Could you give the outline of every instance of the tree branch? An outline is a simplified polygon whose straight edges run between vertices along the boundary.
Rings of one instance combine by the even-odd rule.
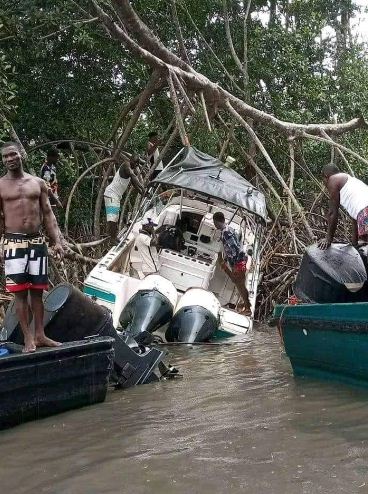
[[[191,65],[190,62],[185,45],[179,20],[176,5],[176,0],[171,0],[171,3],[173,19],[178,39],[179,46],[179,50],[181,55],[181,58],[189,65]]]
[[[340,156],[346,165],[350,173],[354,178],[355,176],[355,174],[350,164],[343,153],[340,148],[334,146],[334,147],[330,148],[336,150],[337,152]],[[335,143],[331,137],[322,129],[321,132],[322,136],[329,140],[330,141],[335,144]]]
[[[131,35],[134,35],[140,46],[160,59],[165,63],[174,65],[185,71],[192,71],[191,66],[180,58],[167,49],[163,43],[159,39],[138,16],[130,4],[129,0],[112,0],[112,3],[124,21],[124,26]]]
[[[294,138],[290,138],[289,141],[290,165],[289,190],[293,193],[294,184],[295,164],[295,157]],[[292,204],[291,197],[289,194],[287,208],[288,212],[288,216],[292,237],[295,252],[297,255],[298,251],[296,241],[296,237],[293,219],[292,214]]]
[[[235,81],[233,75],[231,75],[209,44],[195,23],[187,8],[180,4],[178,5],[184,10],[188,17],[195,30],[202,40],[205,46],[210,52],[224,73],[228,78],[230,82],[240,93],[245,95],[244,91],[240,87]]]
[[[114,152],[114,155],[116,158],[120,151],[125,145],[144,108],[150,99],[152,95],[156,90],[157,83],[161,80],[160,75],[158,71],[154,71],[151,76],[146,86],[140,94],[136,105],[134,109],[131,117],[121,136],[120,136]]]
[[[302,135],[307,138],[313,140],[320,142],[323,142],[331,146],[331,145],[346,152],[346,153],[350,154],[365,164],[368,165],[368,161],[361,156],[357,153],[335,141],[334,141],[330,138],[325,138],[314,135],[309,134],[311,133],[304,132]],[[321,129],[321,133],[322,131],[324,129]]]
[[[183,97],[185,103],[192,114],[195,114],[196,112],[195,108],[189,98],[180,80],[174,71],[171,75],[172,75],[173,81],[178,88]]]
[[[230,28],[229,17],[227,7],[227,0],[223,0],[222,2],[223,4],[223,8],[225,25],[225,29],[227,41],[229,46],[232,57],[236,65],[242,74],[244,69],[243,65],[240,60],[236,52],[234,47]]]
[[[128,114],[136,105],[137,104],[139,99],[139,95],[135,97],[126,104],[123,107],[120,113],[118,118],[115,123],[112,131],[109,137],[105,142],[106,146],[111,143],[114,139],[124,119]]]
[[[176,118],[177,125],[182,142],[184,146],[189,146],[189,140],[185,128],[183,118],[181,112],[180,105],[177,96],[170,72],[169,72],[167,80],[169,86],[170,94],[173,105]]]
[[[196,92],[201,90],[212,91],[219,100],[219,104],[225,107],[227,99],[236,111],[247,118],[251,118],[256,122],[273,127],[283,134],[290,135],[305,132],[312,134],[320,134],[322,128],[330,134],[338,135],[359,128],[368,127],[362,116],[345,123],[335,124],[298,124],[282,121],[269,114],[255,108],[236,97],[203,75],[197,72],[187,64],[167,50],[147,26],[143,23],[132,9],[127,0],[120,0],[119,7],[123,13],[128,13],[124,18],[124,25],[128,32],[132,32],[142,45],[138,44],[105,13],[94,0],[92,0],[95,11],[112,36],[122,42],[135,54],[141,57],[152,67],[166,69],[166,71],[174,72]],[[119,1],[114,0],[114,5]]]
[[[71,202],[78,185],[83,178],[94,169],[99,166],[105,163],[108,163],[112,161],[112,158],[106,158],[104,159],[99,161],[92,165],[88,168],[78,177],[71,190],[68,199],[65,212],[65,216],[64,227],[65,235],[67,236],[69,235],[68,230],[69,215]]]
[[[251,4],[252,0],[248,0],[245,12],[243,23],[243,72],[242,70],[244,81],[244,88],[246,95],[246,103],[250,103],[249,77],[248,64],[248,20],[250,12]]]
[[[39,40],[43,40],[48,39],[56,35],[64,32],[72,27],[79,26],[84,24],[88,24],[93,23],[99,20],[99,17],[94,17],[89,19],[77,21],[57,31],[51,33],[47,35],[40,37]]]
[[[314,235],[310,226],[305,216],[303,209],[286,183],[274,164],[271,158],[260,140],[252,128],[234,109],[228,101],[226,104],[226,106],[229,111],[249,133],[252,139],[253,139],[278,179],[285,190],[290,197],[295,207],[300,215],[303,222],[306,228],[308,234],[311,240],[314,241]]]
[[[206,104],[204,96],[203,91],[200,91],[200,100],[202,105],[206,123],[208,128],[209,132],[213,132],[212,131],[211,123],[209,118]]]
[[[236,138],[232,132],[231,136],[231,140],[238,146],[239,150],[244,157],[246,161],[250,163],[250,164],[263,181],[267,187],[272,193],[281,206],[282,209],[285,209],[284,203],[279,195],[271,183],[263,172],[253,159],[243,148],[240,142]],[[226,129],[230,130],[225,122],[219,114],[217,117]]]

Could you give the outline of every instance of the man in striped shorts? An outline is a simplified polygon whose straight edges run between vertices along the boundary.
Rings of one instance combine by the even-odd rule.
[[[2,160],[7,172],[0,180],[0,214],[2,218],[3,248],[7,291],[15,294],[15,303],[17,316],[24,336],[24,352],[35,352],[36,348],[45,346],[52,347],[61,345],[46,336],[44,332],[43,321],[44,310],[42,296],[43,290],[48,288],[48,275],[47,246],[44,238],[40,231],[43,224],[54,247],[55,254],[60,257],[64,254],[59,229],[48,198],[48,191],[46,183],[40,178],[32,176],[23,170],[21,154],[17,143],[10,142],[3,145],[1,149]],[[30,302],[35,328],[34,335],[30,327],[29,315],[28,296],[30,297]]]

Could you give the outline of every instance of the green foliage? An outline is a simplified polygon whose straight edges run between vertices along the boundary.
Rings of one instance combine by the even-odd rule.
[[[12,117],[16,108],[15,97],[16,99],[16,86],[12,79],[14,75],[14,67],[12,67],[8,61],[4,51],[0,49],[0,139],[3,139],[6,135],[9,128],[9,121]]]
[[[67,138],[104,142],[109,136],[122,106],[143,88],[149,77],[149,69],[117,42],[111,39],[97,22],[86,22],[92,15],[90,1],[2,0],[0,8],[1,38],[0,65],[0,101],[2,110],[10,119],[20,137],[25,143]],[[345,0],[253,0],[247,25],[249,89],[251,104],[282,119],[305,123],[331,120],[334,113],[341,122],[361,113],[368,116],[368,90],[366,86],[368,71],[366,46],[357,44],[349,35],[350,20],[359,13],[353,2]],[[245,96],[235,85],[244,89],[244,80],[231,55],[226,38],[222,0],[177,0],[177,9],[186,47],[194,68],[239,96]],[[132,6],[169,48],[178,53],[177,33],[172,18],[171,0],[135,0]],[[140,119],[128,143],[128,149],[144,153],[148,131],[153,128],[163,132],[172,119],[172,106],[165,91],[152,98],[148,109]],[[314,176],[318,175],[320,168],[330,157],[330,149],[324,145],[308,142],[297,153],[295,188],[299,194],[315,189],[315,185],[305,170],[307,165]],[[186,124],[192,143],[207,152],[217,155],[226,136],[221,126],[214,123],[214,133],[208,133],[199,104],[197,115],[187,119]],[[279,169],[288,177],[289,163],[287,142],[268,128],[256,128]],[[244,35],[244,1],[227,0],[230,25],[234,46],[239,58],[243,61]],[[62,166],[62,190],[69,191],[80,170],[70,155]],[[368,150],[368,141],[365,132],[356,132],[341,141],[365,155]],[[249,172],[236,146],[230,144],[228,151],[235,159],[240,171]],[[88,195],[88,207],[82,215],[90,215],[91,185],[83,184],[79,192],[82,205],[84,194]],[[235,129],[236,136],[245,148],[249,148],[249,140],[242,129]],[[257,162],[282,193],[265,162],[257,155]],[[231,81],[202,39],[204,38],[231,76]],[[366,173],[354,159],[350,161],[359,173]],[[113,14],[105,0],[103,5]]]

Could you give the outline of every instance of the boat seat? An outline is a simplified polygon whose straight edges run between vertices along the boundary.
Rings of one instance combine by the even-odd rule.
[[[163,212],[159,218],[158,225],[159,227],[165,225],[169,225],[173,226],[176,224],[178,216],[178,211],[176,210],[169,209],[164,211]]]
[[[179,252],[172,251],[168,249],[162,249],[159,255],[160,266],[159,270],[159,274],[172,282],[177,289],[184,292],[189,288],[197,287],[199,288],[208,289],[210,281],[214,274],[215,268],[215,263],[206,262],[186,255]]]

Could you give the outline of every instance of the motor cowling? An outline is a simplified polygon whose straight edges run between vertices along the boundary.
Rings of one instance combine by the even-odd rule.
[[[124,308],[119,319],[121,327],[137,341],[144,344],[150,343],[152,339],[151,334],[168,324],[172,317],[177,300],[177,293],[175,288],[170,281],[158,275],[148,275],[140,284],[137,292],[133,295]]]
[[[211,338],[219,326],[219,321],[220,305],[214,294],[208,291],[198,288],[191,288],[184,293],[177,306],[173,317],[165,334],[166,341],[175,342],[173,341],[192,343],[206,341]]]

